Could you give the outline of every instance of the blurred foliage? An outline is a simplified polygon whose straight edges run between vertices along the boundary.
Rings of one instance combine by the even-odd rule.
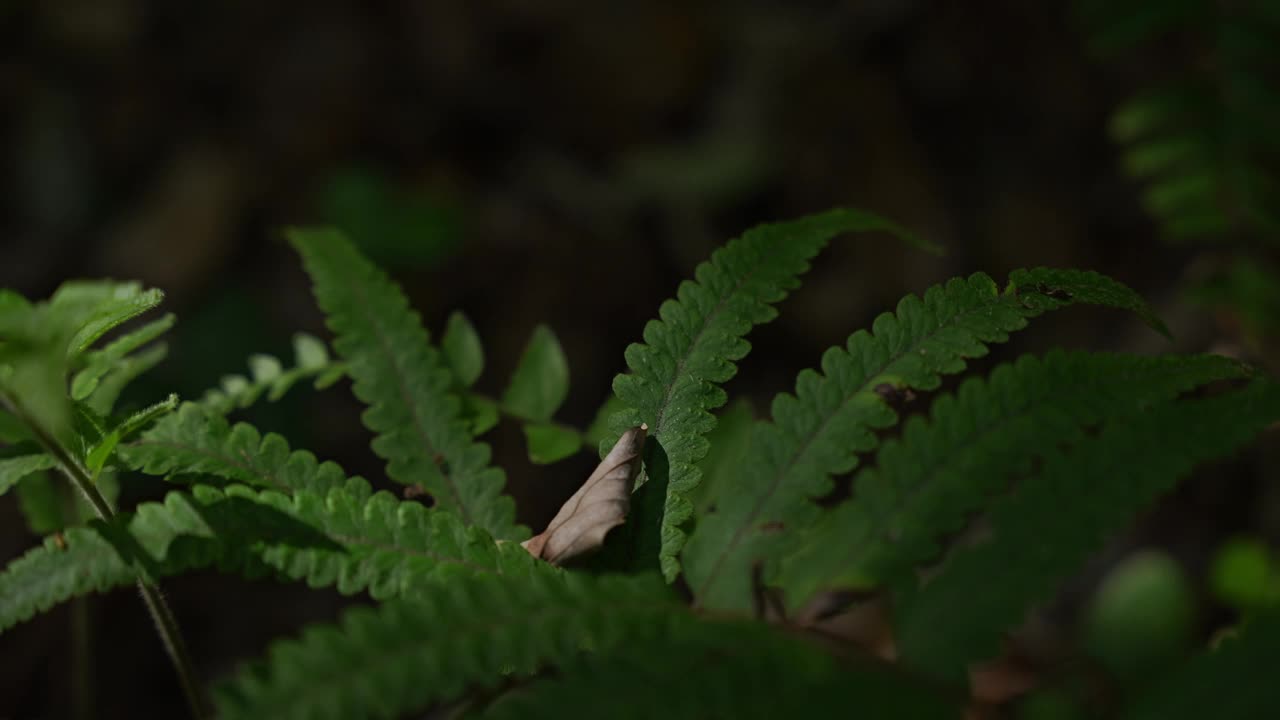
[[[1280,150],[1273,141],[1273,128],[1280,117],[1280,95],[1275,92],[1274,75],[1280,68],[1280,6],[1271,0],[1249,0],[1227,3],[1211,0],[1138,0],[1122,3],[1099,0],[1084,0],[1078,6],[1092,32],[1094,49],[1105,55],[1115,55],[1179,35],[1190,36],[1191,50],[1181,65],[1172,68],[1117,109],[1111,121],[1112,134],[1124,148],[1123,163],[1129,173],[1146,184],[1144,204],[1173,240],[1280,244]]]
[[[1091,716],[1081,705],[1078,699],[1069,693],[1054,689],[1033,692],[1019,703],[1017,717],[1021,720],[1085,720]]]
[[[463,242],[458,211],[423,192],[402,186],[383,175],[369,170],[347,170],[333,174],[322,192],[321,217],[327,222],[345,231],[370,258],[381,264],[408,269],[436,267],[457,252]]]
[[[1209,586],[1216,599],[1229,607],[1242,611],[1250,611],[1280,605],[1280,567],[1268,546],[1256,538],[1238,537],[1229,540],[1217,549],[1210,572]]]
[[[1196,613],[1196,603],[1190,581],[1176,560],[1163,551],[1138,552],[1124,560],[1109,572],[1091,602],[1085,621],[1084,644],[1090,653],[1119,678],[1132,683],[1168,667],[1190,648]]]
[[[1231,314],[1240,325],[1240,332],[1250,345],[1259,350],[1264,349],[1268,340],[1280,336],[1280,273],[1262,258],[1237,257],[1229,264],[1187,288],[1188,298],[1193,302],[1214,310]]]

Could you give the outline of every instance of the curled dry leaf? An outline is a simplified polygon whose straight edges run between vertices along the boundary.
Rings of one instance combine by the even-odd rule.
[[[626,431],[579,490],[566,501],[544,531],[521,544],[534,556],[557,565],[601,546],[608,531],[624,522],[630,506],[630,500],[635,480],[640,468],[642,452],[647,433],[647,424]]]

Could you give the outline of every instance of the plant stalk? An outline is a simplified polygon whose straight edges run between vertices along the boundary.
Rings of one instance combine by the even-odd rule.
[[[198,691],[199,687],[186,645],[173,613],[156,584],[139,575],[138,587],[176,672],[193,717],[197,720],[204,720],[208,717]],[[62,472],[76,489],[80,491],[102,520],[111,521],[116,515],[106,499],[98,490],[88,472],[54,436],[27,414],[17,398],[6,392],[0,392],[0,398],[7,409],[29,428],[41,446],[54,458]]]

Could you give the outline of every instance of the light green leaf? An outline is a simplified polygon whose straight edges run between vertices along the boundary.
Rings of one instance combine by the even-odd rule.
[[[162,417],[172,412],[178,407],[179,401],[177,394],[171,392],[166,399],[131,414],[121,422],[115,429],[121,439],[126,439],[142,429],[150,425]]]
[[[1211,590],[1220,602],[1240,610],[1256,610],[1280,605],[1280,571],[1268,546],[1258,538],[1238,537],[1227,541],[1217,550],[1210,569],[1209,584]]]
[[[482,346],[476,330],[468,318],[461,311],[455,311],[449,317],[441,343],[442,349],[456,380],[462,387],[471,387],[482,373],[485,360]]]
[[[484,434],[497,425],[500,419],[500,409],[496,402],[484,396],[472,394],[463,395],[463,416],[468,423],[471,434],[477,436]]]
[[[34,454],[2,459],[0,459],[0,496],[20,482],[24,478],[34,473],[56,467],[56,463],[52,457],[44,454]]]
[[[528,449],[529,459],[536,464],[547,464],[554,463],[576,453],[582,447],[582,438],[577,430],[554,423],[527,423],[523,427]]]
[[[298,333],[293,336],[294,366],[287,369],[278,358],[265,354],[254,354],[248,360],[251,376],[231,375],[223,377],[218,388],[207,390],[199,403],[211,412],[226,415],[234,410],[248,408],[264,395],[269,402],[275,402],[285,395],[295,384],[308,377],[316,377],[314,387],[321,390],[345,375],[345,366],[331,360],[323,342],[305,333]]]
[[[535,329],[512,376],[509,384],[501,399],[501,404],[508,413],[524,419],[538,421],[549,421],[568,395],[569,386],[569,370],[566,358],[558,340],[551,329],[544,325],[539,325]]]
[[[73,377],[71,395],[74,400],[84,400],[90,397],[98,387],[102,378],[113,370],[117,369],[129,354],[163,334],[173,327],[176,319],[174,315],[168,314],[158,320],[149,323],[113,341],[100,350],[92,351],[86,354],[86,366]]]
[[[56,314],[67,318],[75,328],[67,349],[68,358],[82,353],[106,332],[157,306],[163,301],[164,293],[157,289],[144,290],[137,282],[119,283],[108,281],[71,281],[61,285],[50,299],[50,306]]]
[[[306,333],[296,333],[293,337],[293,345],[295,356],[295,361],[298,368],[310,370],[329,367],[330,361],[329,354],[324,342]]]
[[[134,469],[152,475],[170,476],[211,475],[229,480],[291,493],[306,490],[322,493],[347,482],[345,472],[333,462],[319,462],[313,454],[304,450],[292,451],[284,438],[274,433],[264,435],[247,423],[229,424],[225,418],[189,402],[151,427],[137,440],[120,447],[121,460]]]
[[[111,412],[121,393],[131,382],[163,361],[167,355],[168,348],[165,343],[159,342],[124,358],[102,378],[97,387],[89,397],[87,403],[94,411],[105,414]]]
[[[120,441],[120,435],[118,431],[112,431],[105,436],[95,445],[91,448],[85,459],[85,464],[90,473],[95,482],[100,472]]]

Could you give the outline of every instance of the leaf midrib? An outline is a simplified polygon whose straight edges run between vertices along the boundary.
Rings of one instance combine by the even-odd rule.
[[[431,455],[439,454],[439,450],[425,430],[416,404],[412,402],[412,396],[408,389],[405,376],[406,371],[400,364],[397,354],[393,350],[378,314],[371,312],[367,294],[363,285],[348,282],[347,286],[354,291],[358,305],[378,340],[383,355],[391,368],[401,398],[413,421],[415,432]],[[436,465],[442,479],[464,521],[468,524],[474,523],[469,509],[463,501],[458,487],[451,473],[445,472]],[[405,312],[411,317],[407,299],[401,298],[405,303]]]

